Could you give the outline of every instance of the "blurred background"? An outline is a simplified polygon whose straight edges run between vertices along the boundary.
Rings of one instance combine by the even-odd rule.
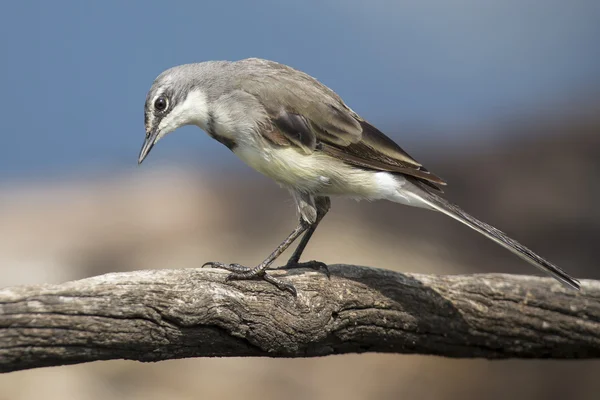
[[[600,2],[593,0],[507,0],[486,3],[478,0],[364,1],[354,0],[256,1],[26,1],[3,3],[0,19],[1,138],[0,159],[0,286],[63,282],[108,272],[155,268],[196,268],[209,259],[253,264],[262,260],[296,224],[294,207],[286,192],[250,169],[197,128],[188,127],[162,141],[140,169],[135,163],[144,136],[143,104],[152,80],[163,70],[177,64],[217,59],[268,58],[305,70],[338,92],[352,108],[390,135],[422,163],[448,181],[447,196],[483,220],[496,225],[578,277],[600,279],[600,210]],[[242,359],[193,359],[150,364],[116,361],[19,372],[0,376],[0,400],[51,399],[185,399],[242,397],[246,399],[507,399],[598,399],[600,362],[450,360],[436,357],[371,354],[300,360]],[[332,210],[307,249],[305,258],[366,265],[410,272],[453,274],[483,272],[538,273],[533,267],[457,223],[434,213],[385,203],[363,203],[334,199]]]

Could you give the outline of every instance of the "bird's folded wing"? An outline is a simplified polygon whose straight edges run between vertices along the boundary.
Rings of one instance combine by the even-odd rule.
[[[305,151],[321,151],[331,156],[353,165],[369,169],[405,174],[417,178],[435,189],[440,190],[436,185],[446,185],[442,179],[431,173],[409,155],[394,142],[374,127],[365,121],[359,121],[363,131],[359,140],[346,144],[338,136],[297,114],[284,113],[280,111],[278,115],[272,119],[274,127],[294,145],[301,147]]]
[[[281,64],[256,61],[255,72],[246,75],[238,83],[240,89],[256,96],[264,107],[270,123],[261,132],[266,138],[280,145],[291,145],[308,154],[318,150],[347,163],[369,169],[398,173],[412,176],[438,190],[437,185],[446,185],[443,180],[426,169],[391,139],[347,107],[339,96],[311,76]]]

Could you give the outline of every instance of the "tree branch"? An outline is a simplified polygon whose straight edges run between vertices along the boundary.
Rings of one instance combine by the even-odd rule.
[[[584,281],[581,293],[565,289],[549,278],[503,275],[443,276],[408,274],[357,266],[332,265],[330,281],[321,273],[305,270],[277,272],[296,285],[300,294],[295,298],[261,281],[225,282],[226,271],[207,269],[159,270],[109,274],[63,284],[17,287],[0,290],[0,372],[112,359],[155,361],[188,357],[234,356],[309,357],[333,354],[371,352],[431,354],[452,357],[515,358],[600,358],[600,281]]]

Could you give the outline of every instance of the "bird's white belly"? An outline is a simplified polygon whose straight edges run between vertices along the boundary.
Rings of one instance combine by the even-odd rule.
[[[240,146],[234,149],[234,153],[247,164],[258,171],[274,180],[284,187],[308,193],[327,196],[334,195],[347,196],[352,198],[373,200],[384,199],[407,204],[414,205],[409,199],[402,195],[402,188],[407,182],[400,177],[384,172],[365,170],[350,166],[337,159],[322,153],[314,153],[306,155],[293,148],[259,148],[252,146]]]

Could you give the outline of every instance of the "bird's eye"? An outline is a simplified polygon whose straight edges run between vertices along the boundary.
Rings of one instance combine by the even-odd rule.
[[[166,97],[162,96],[160,96],[155,100],[154,105],[155,110],[159,111],[163,111],[167,109],[168,105],[168,101]]]

